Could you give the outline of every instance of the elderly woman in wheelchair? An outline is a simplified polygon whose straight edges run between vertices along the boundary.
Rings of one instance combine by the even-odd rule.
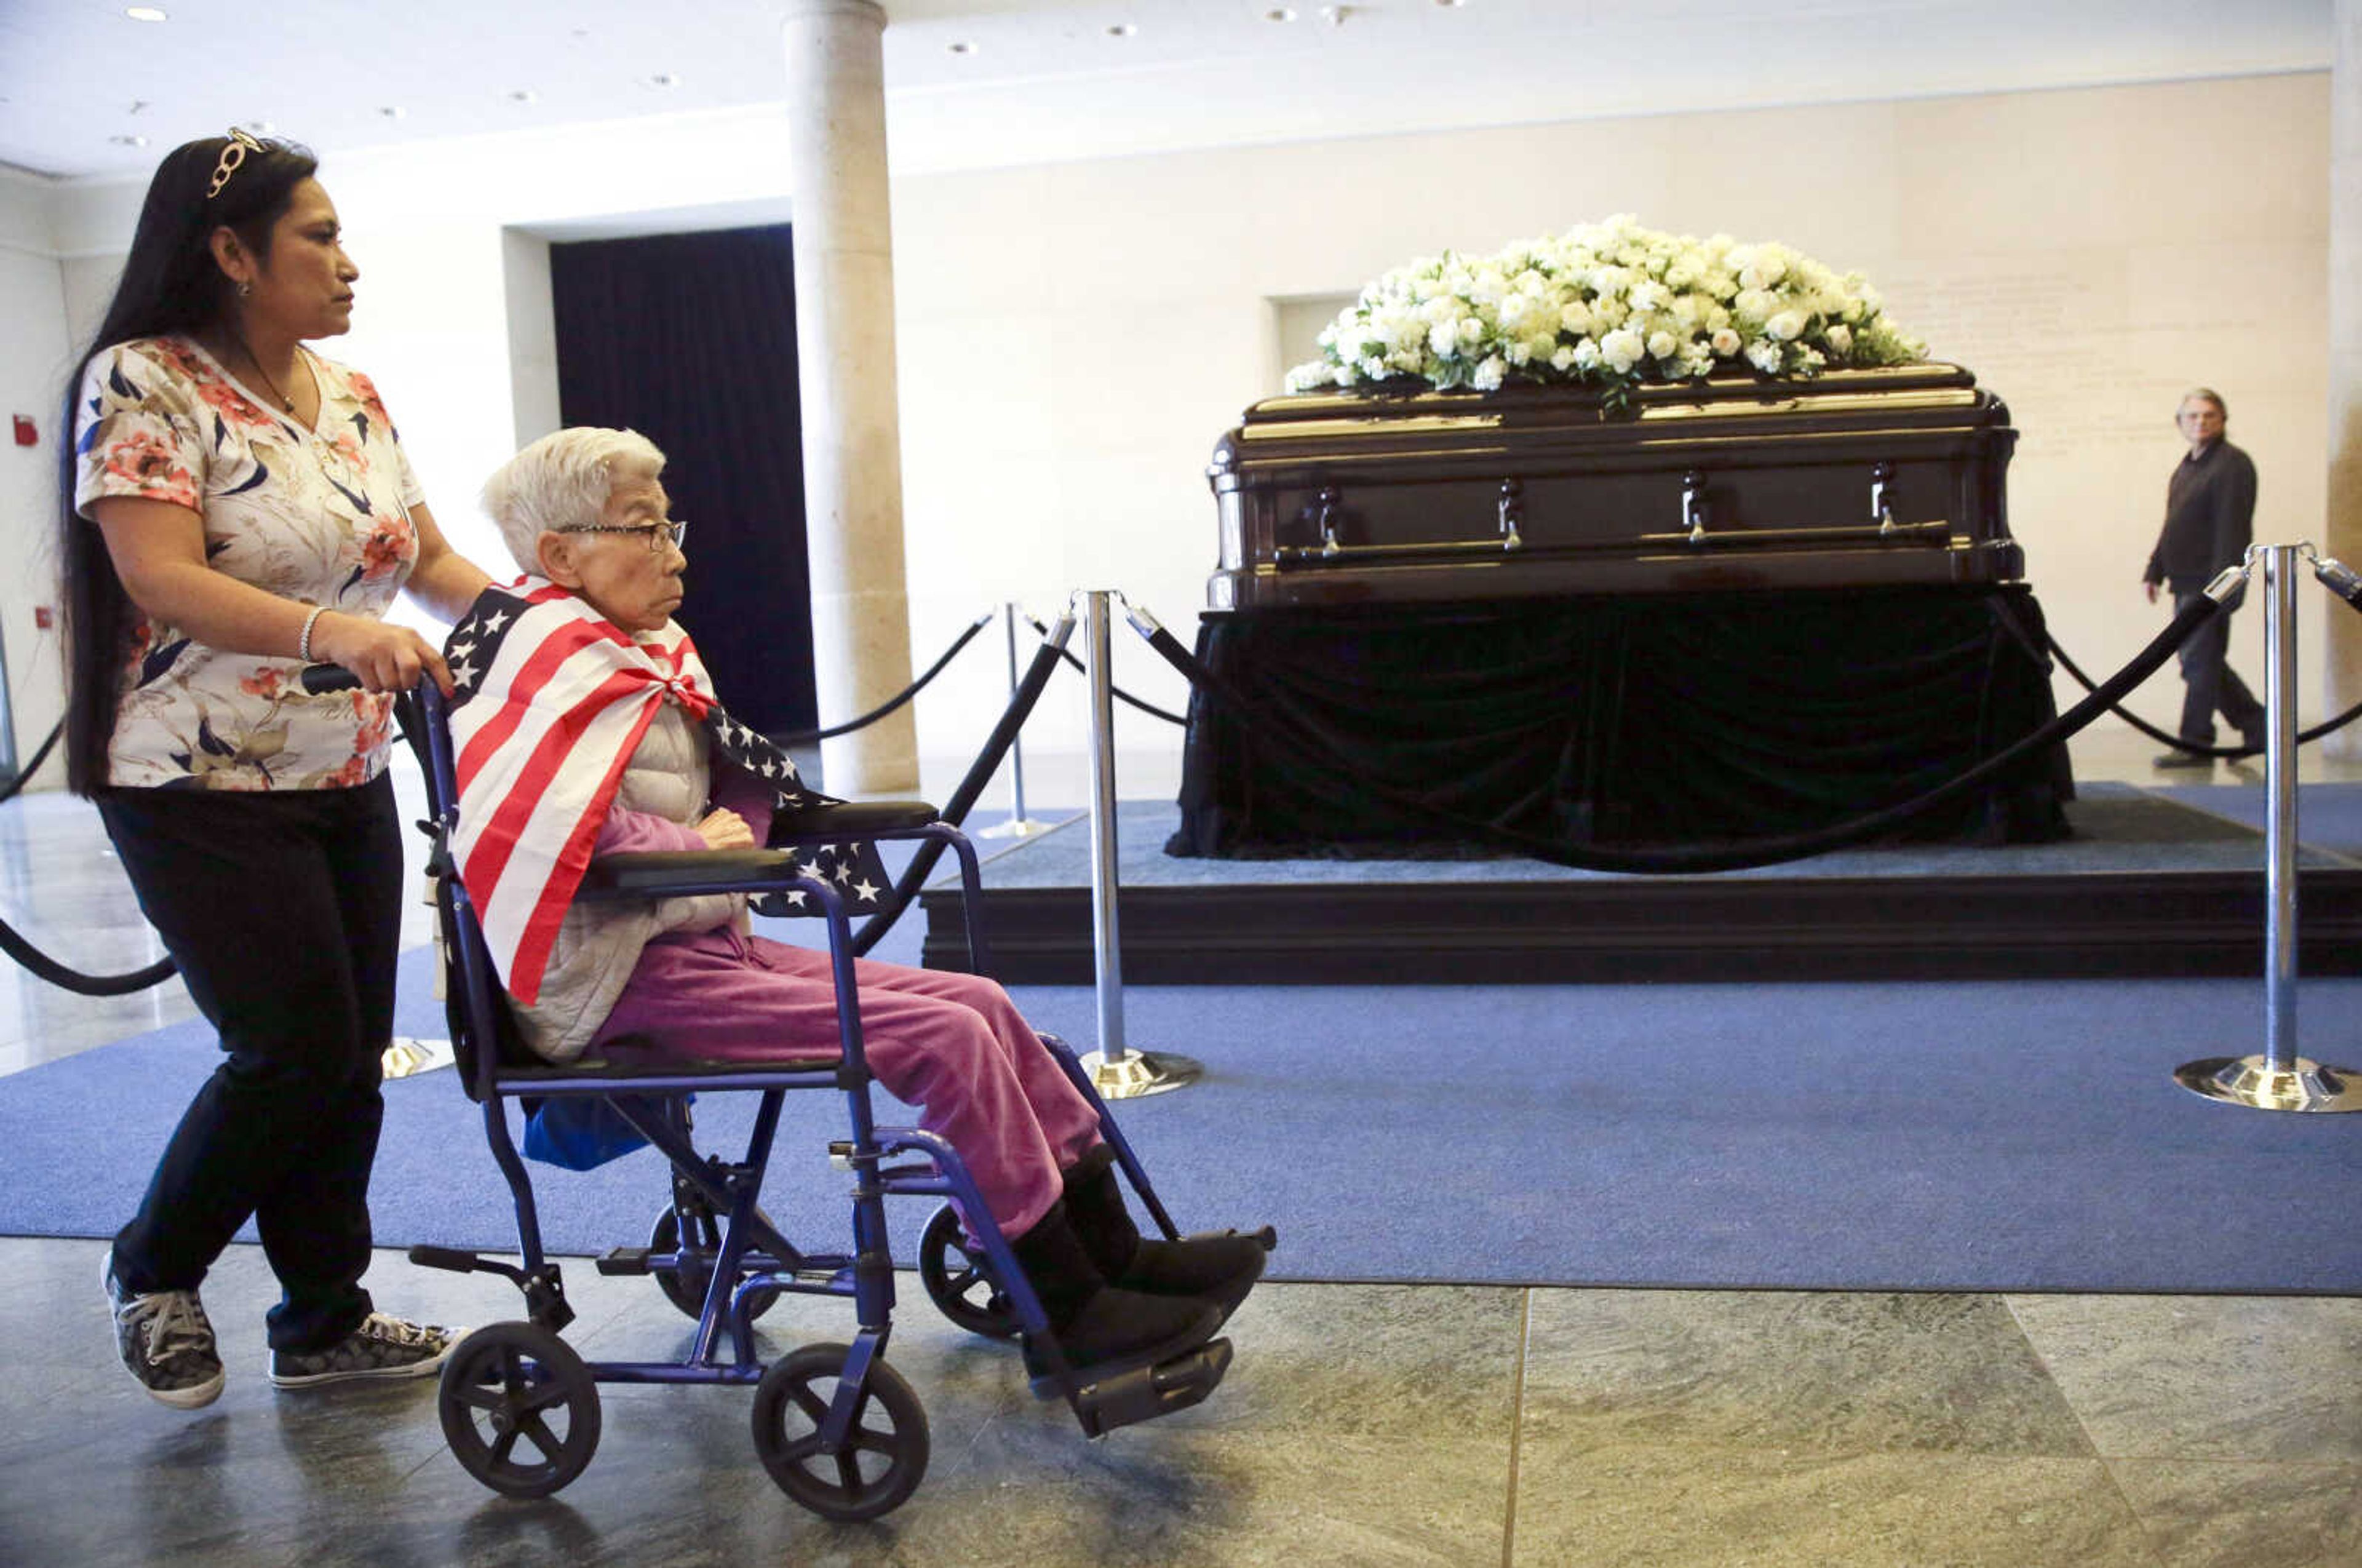
[[[535,442],[490,479],[483,500],[526,578],[487,592],[447,645],[458,690],[448,722],[458,790],[451,846],[524,1043],[547,1063],[638,1067],[832,1064],[843,1051],[833,955],[753,935],[744,892],[629,900],[576,896],[592,862],[614,855],[749,850],[767,842],[776,814],[827,801],[802,790],[782,752],[723,716],[690,641],[671,616],[682,601],[682,525],[668,518],[661,452],[635,431],[572,428]],[[1128,1211],[1116,1166],[1140,1183],[1139,1167],[1063,1047],[1054,1055],[990,978],[854,960],[858,1034],[869,1077],[922,1110],[921,1126],[955,1150],[987,1212],[959,1214],[973,1237],[993,1226],[1037,1300],[1047,1328],[1023,1334],[1026,1368],[1043,1396],[1166,1365],[1207,1345],[1262,1274],[1270,1233],[1144,1240]],[[875,852],[841,844],[805,858],[849,902],[878,895]]]

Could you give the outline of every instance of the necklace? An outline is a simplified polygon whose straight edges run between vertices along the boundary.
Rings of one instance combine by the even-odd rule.
[[[239,348],[272,395],[279,401],[285,411],[292,413],[295,407],[295,401],[281,390],[269,375],[241,335],[237,339]]]

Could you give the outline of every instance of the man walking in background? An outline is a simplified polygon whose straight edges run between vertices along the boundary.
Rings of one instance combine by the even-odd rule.
[[[2220,394],[2202,386],[2188,392],[2180,404],[2176,423],[2190,449],[2169,479],[2165,522],[2143,576],[2148,599],[2155,603],[2160,584],[2169,587],[2177,615],[2190,605],[2222,569],[2242,563],[2251,540],[2257,477],[2250,458],[2224,437],[2228,411]],[[2214,739],[2213,714],[2219,710],[2250,749],[2262,750],[2266,738],[2266,711],[2227,663],[2229,624],[2240,597],[2235,594],[2220,613],[2204,622],[2179,650],[2180,668],[2186,689],[2179,734],[2190,745],[2211,746]],[[2175,748],[2156,758],[2157,767],[2212,767],[2212,757]]]

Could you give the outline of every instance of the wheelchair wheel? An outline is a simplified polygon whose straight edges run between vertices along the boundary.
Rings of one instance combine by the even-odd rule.
[[[712,1274],[711,1264],[688,1264],[676,1271],[651,1270],[661,1292],[678,1309],[693,1320],[701,1318],[705,1295]],[[701,1198],[692,1205],[695,1231],[690,1246],[710,1257],[718,1251],[720,1243],[717,1218]],[[669,1204],[658,1213],[650,1233],[649,1247],[652,1252],[672,1252],[678,1248],[679,1214]],[[750,1320],[759,1320],[778,1299],[777,1292],[765,1292],[750,1301]]]
[[[947,1203],[937,1209],[923,1229],[919,1245],[918,1266],[922,1285],[930,1297],[951,1322],[974,1333],[1004,1340],[1017,1335],[1021,1327],[1010,1300],[990,1274],[987,1261],[967,1241],[955,1208]]]
[[[929,1431],[922,1407],[908,1382],[881,1358],[872,1360],[845,1448],[833,1455],[822,1452],[820,1432],[837,1388],[849,1347],[824,1343],[804,1346],[770,1366],[757,1386],[752,1415],[755,1445],[760,1460],[778,1485],[800,1506],[833,1521],[857,1522],[879,1518],[909,1498],[923,1476],[930,1454]]]
[[[524,1320],[489,1324],[467,1336],[451,1353],[439,1377],[438,1409],[442,1428],[454,1455],[472,1477],[495,1491],[515,1498],[550,1496],[576,1478],[590,1463],[601,1433],[601,1409],[595,1383],[582,1359],[557,1335]]]

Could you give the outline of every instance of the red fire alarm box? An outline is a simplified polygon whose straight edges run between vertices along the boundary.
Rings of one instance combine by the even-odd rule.
[[[20,447],[34,447],[39,442],[34,416],[26,414],[15,414],[13,418],[15,443]]]

